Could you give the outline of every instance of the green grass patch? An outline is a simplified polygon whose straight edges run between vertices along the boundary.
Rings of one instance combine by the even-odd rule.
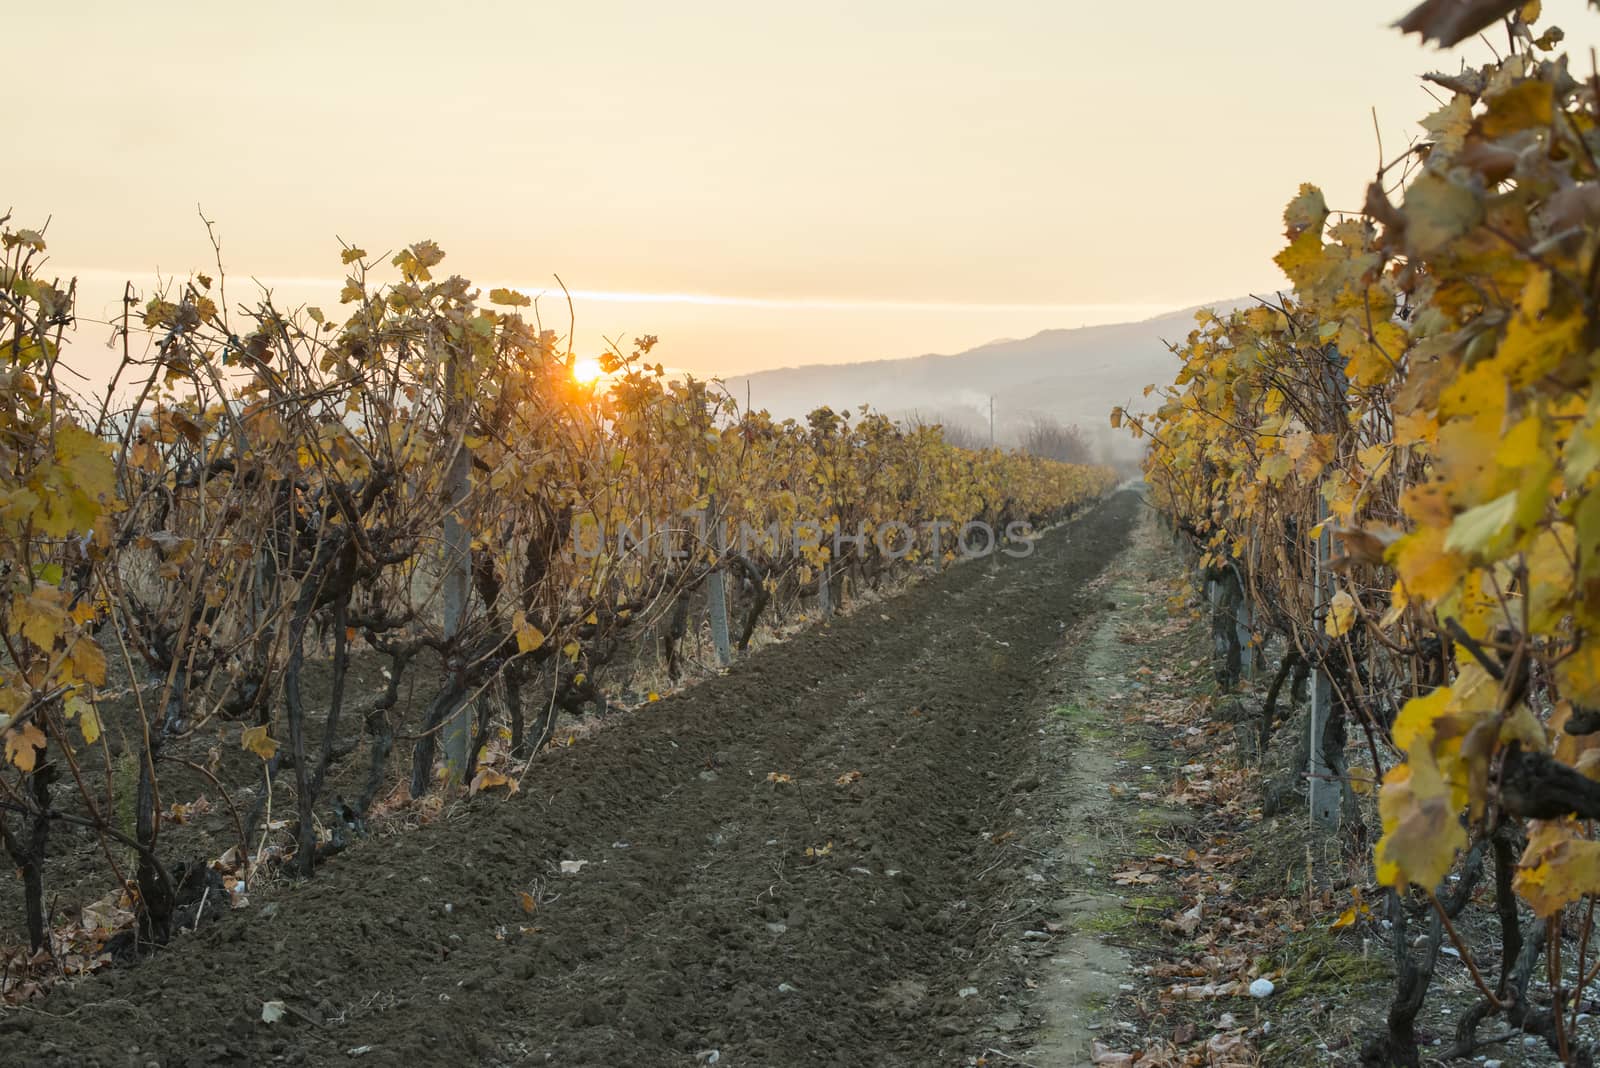
[[[1387,982],[1392,973],[1390,965],[1383,957],[1363,956],[1344,945],[1333,930],[1318,928],[1306,932],[1291,942],[1278,956],[1277,969],[1282,976],[1277,997],[1288,999],[1345,995],[1363,985]]]

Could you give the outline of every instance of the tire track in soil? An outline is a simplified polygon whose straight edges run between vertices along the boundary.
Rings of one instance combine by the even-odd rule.
[[[1037,748],[1035,701],[1064,628],[1100,606],[1084,589],[1125,546],[1140,502],[1126,490],[1042,539],[1032,557],[972,563],[755,655],[727,674],[645,708],[578,747],[541,757],[516,798],[473,801],[466,817],[351,849],[306,884],[285,884],[149,962],[95,978],[0,1019],[0,1063],[120,1065],[422,1063],[692,1066],[716,1050],[719,1065],[955,1065],[971,1052],[987,1003],[957,996],[976,961],[996,948],[997,880],[982,879],[986,867],[1016,862],[989,835],[1013,821],[1012,779]],[[273,1026],[260,1022],[262,1000],[284,1000],[290,1015]],[[547,897],[531,917],[518,906],[519,891],[540,889]],[[588,861],[577,876],[558,875],[560,860]],[[837,776],[858,769],[860,781],[836,786]],[[795,784],[768,783],[772,771],[794,776]]]

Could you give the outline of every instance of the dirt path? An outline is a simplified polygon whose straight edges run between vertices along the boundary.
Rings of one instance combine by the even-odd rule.
[[[1165,602],[1174,589],[1178,565],[1158,524],[1148,514],[1133,532],[1129,545],[1093,585],[1104,609],[1082,620],[1069,638],[1070,655],[1060,666],[1059,703],[1046,720],[1040,752],[1046,765],[1060,769],[1038,801],[1044,809],[1036,821],[1048,909],[1060,917],[1033,973],[1036,993],[1026,1000],[1033,1025],[1024,1036],[1027,1063],[1042,1066],[1089,1065],[1096,1041],[1114,1049],[1143,1034],[1143,1025],[1118,1002],[1146,980],[1136,974],[1136,942],[1128,937],[1137,925],[1146,942],[1157,921],[1175,910],[1177,900],[1152,887],[1119,885],[1113,877],[1119,867],[1140,856],[1167,848],[1165,839],[1189,820],[1188,810],[1134,800],[1140,791],[1163,791],[1172,759],[1163,742],[1131,726],[1122,709],[1144,704],[1154,670],[1186,670],[1194,650],[1185,620],[1170,621]]]
[[[1033,853],[1016,847],[1039,780],[1041,714],[1058,703],[1063,640],[1105,604],[1091,583],[1123,549],[1142,504],[1126,491],[1045,539],[1030,559],[975,563],[755,656],[735,669],[537,763],[518,797],[475,801],[461,817],[348,851],[307,884],[285,884],[150,962],[114,972],[0,1019],[0,1057],[9,1063],[114,1065],[418,1063],[608,1065],[924,1065],[969,1063],[990,1035],[1021,1024],[1012,999],[1020,937],[1048,917],[1029,913]],[[285,1003],[279,1023],[261,1022],[266,1001]]]

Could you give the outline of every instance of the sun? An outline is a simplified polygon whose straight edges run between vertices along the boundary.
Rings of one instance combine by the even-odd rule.
[[[599,360],[591,357],[584,357],[575,359],[571,366],[570,373],[575,382],[582,384],[592,384],[604,376],[605,372]]]

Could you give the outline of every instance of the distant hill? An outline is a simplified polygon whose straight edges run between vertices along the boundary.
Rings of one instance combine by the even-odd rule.
[[[994,406],[996,440],[1009,445],[1032,419],[1045,417],[1080,426],[1094,440],[1123,457],[1136,450],[1127,436],[1110,432],[1107,415],[1114,405],[1141,401],[1144,385],[1171,381],[1177,363],[1162,341],[1181,342],[1195,326],[1193,307],[1140,322],[1044,331],[1025,339],[996,341],[956,354],[774,369],[727,380],[728,391],[743,404],[747,387],[751,404],[782,418],[798,418],[823,405],[839,410],[865,403],[894,417],[914,417],[955,426],[988,440],[990,397]],[[1247,297],[1204,305],[1225,309],[1252,303]]]

